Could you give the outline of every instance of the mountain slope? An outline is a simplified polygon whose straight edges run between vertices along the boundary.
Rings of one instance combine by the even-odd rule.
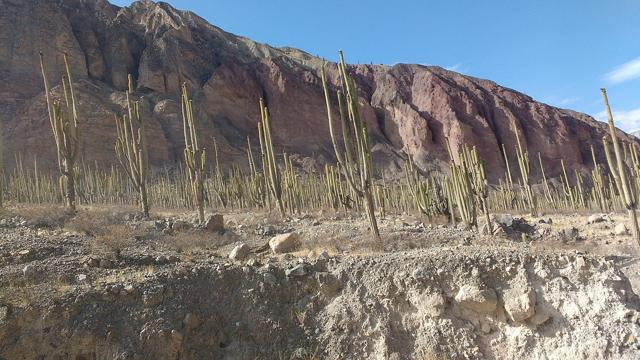
[[[187,84],[194,98],[202,139],[211,153],[214,136],[220,148],[222,161],[227,163],[242,159],[247,138],[256,139],[256,125],[259,119],[258,98],[264,97],[272,114],[273,137],[277,147],[298,155],[300,163],[315,165],[332,159],[332,152],[319,73],[322,60],[296,49],[271,47],[225,32],[192,13],[179,11],[167,4],[139,1],[126,8],[120,8],[102,0],[0,0],[0,104],[7,154],[22,152],[26,158],[36,155],[41,163],[54,164],[53,142],[48,124],[37,54],[42,50],[49,61],[49,78],[56,79],[62,75],[62,51],[70,54],[79,97],[85,160],[109,164],[113,162],[114,114],[122,114],[127,73],[133,74],[136,80],[136,97],[140,98],[149,138],[151,163],[158,166],[179,162],[182,151],[182,130],[178,91],[183,82]],[[424,170],[443,170],[447,161],[446,140],[455,148],[464,143],[477,146],[493,180],[503,174],[502,143],[509,150],[515,147],[515,128],[533,156],[540,152],[550,174],[557,174],[561,157],[572,168],[582,170],[591,164],[589,147],[592,143],[601,155],[601,139],[607,129],[587,115],[542,104],[525,95],[488,81],[466,76],[437,67],[399,64],[394,66],[360,65],[350,67],[360,90],[362,109],[375,143],[374,159],[380,168],[392,174],[400,169],[403,153],[409,153]],[[336,64],[328,64],[328,76],[334,84],[337,79]],[[508,160],[515,167],[515,157],[513,153]]]

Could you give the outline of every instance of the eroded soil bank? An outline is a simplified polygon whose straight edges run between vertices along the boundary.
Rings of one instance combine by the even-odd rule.
[[[293,254],[250,253],[244,260],[228,260],[225,247],[167,250],[163,238],[135,235],[133,242],[110,255],[88,235],[21,225],[2,228],[0,251],[0,359],[279,359],[423,359],[510,358],[533,359],[637,359],[640,353],[640,303],[627,276],[621,270],[628,258],[566,249],[537,249],[535,244],[504,239],[489,247],[487,240],[470,238],[461,231],[459,241],[448,240],[422,248],[402,249],[400,239],[390,251],[326,251],[305,249]],[[429,237],[431,229],[420,232],[410,231],[407,236]],[[304,221],[291,225],[310,233]]]

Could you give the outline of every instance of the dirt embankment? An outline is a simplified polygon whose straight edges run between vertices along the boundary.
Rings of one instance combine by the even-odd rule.
[[[238,225],[245,214],[228,216],[229,233],[211,235],[195,229],[175,247],[177,234],[159,230],[162,226],[133,235],[133,239],[121,248],[106,250],[98,235],[75,233],[66,229],[40,228],[10,221],[0,233],[0,358],[93,359],[278,359],[388,359],[543,358],[634,359],[639,355],[640,303],[625,273],[619,269],[628,259],[563,249],[551,250],[536,249],[536,242],[520,242],[503,237],[491,245],[490,238],[472,237],[462,230],[423,227],[391,221],[382,222],[389,233],[396,229],[394,251],[336,250],[339,234],[349,233],[339,219],[311,217],[276,225],[254,224]],[[228,260],[227,255],[238,239],[247,241],[254,250],[268,235],[261,234],[293,227],[301,234],[301,245],[294,254],[251,253],[241,260]],[[419,239],[438,234],[429,247],[410,249]],[[332,239],[333,249],[314,238],[314,232]],[[202,237],[219,244],[200,242],[190,248],[183,244]],[[351,220],[351,228],[365,223]]]

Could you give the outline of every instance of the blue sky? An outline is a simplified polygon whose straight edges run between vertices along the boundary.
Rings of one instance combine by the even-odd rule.
[[[343,49],[349,62],[394,64],[399,62],[437,65],[470,75],[493,80],[500,84],[528,94],[538,100],[555,106],[577,110],[604,119],[600,88],[607,87],[617,125],[626,130],[640,129],[640,1],[636,0],[486,0],[395,1],[383,0],[319,0],[167,0],[176,8],[193,11],[224,30],[275,46],[292,46],[335,61],[337,49]],[[132,3],[127,0],[111,0],[115,4],[123,6]]]

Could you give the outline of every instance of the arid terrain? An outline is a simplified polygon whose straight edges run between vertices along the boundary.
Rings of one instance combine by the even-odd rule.
[[[82,207],[76,216],[66,216],[63,208],[49,205],[14,205],[3,211],[0,227],[0,359],[198,359],[205,358],[228,359],[401,359],[540,358],[637,359],[640,349],[640,321],[638,245],[621,229],[627,218],[616,214],[574,214],[541,216],[495,215],[496,235],[490,237],[413,217],[389,217],[380,221],[383,243],[370,243],[365,220],[355,214],[320,212],[290,217],[282,221],[267,213],[236,211],[224,214],[224,230],[194,226],[192,213],[159,210],[151,220],[142,220],[135,211],[108,207]],[[271,238],[294,232],[296,241],[273,251],[268,245]]]
[[[640,139],[625,132],[636,113],[610,80],[612,107],[604,87],[596,106],[603,106],[607,124],[583,113],[552,106],[496,83],[432,65],[349,63],[349,50],[339,51],[336,63],[291,47],[275,47],[228,33],[190,11],[177,10],[167,3],[141,0],[121,8],[104,0],[0,0],[0,360],[225,359],[381,359],[640,359],[640,231],[637,215],[640,186]],[[512,56],[518,47],[555,61],[558,52],[539,52],[524,35],[503,46]],[[457,41],[441,42],[470,56],[494,56],[500,68],[508,59],[483,51],[476,55]],[[555,64],[549,73],[558,92],[578,88],[553,75],[563,69]],[[613,70],[630,80],[640,77],[634,61]],[[572,95],[556,104],[597,103]],[[498,27],[488,42],[501,41],[508,28]],[[430,37],[454,34],[448,22]],[[531,66],[522,66],[503,80],[518,77]],[[330,26],[328,12],[311,13]],[[543,72],[531,72],[535,90]],[[442,16],[430,8],[423,20]]]

